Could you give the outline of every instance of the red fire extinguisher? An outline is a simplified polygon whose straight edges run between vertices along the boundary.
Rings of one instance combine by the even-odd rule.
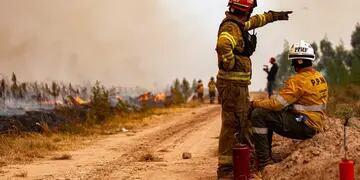
[[[233,156],[234,176],[234,180],[248,180],[250,177],[250,162],[251,152],[251,148],[246,145],[242,144],[238,144],[234,146],[233,151]]]
[[[355,179],[354,172],[354,161],[350,160],[348,160],[347,155],[346,137],[346,127],[348,124],[349,119],[347,118],[344,125],[344,144],[345,156],[343,160],[339,163],[340,179],[341,180],[353,180]]]

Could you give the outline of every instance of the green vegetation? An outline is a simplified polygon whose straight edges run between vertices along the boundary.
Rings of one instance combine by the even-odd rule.
[[[190,85],[189,81],[185,78],[184,77],[182,81],[181,84],[179,79],[176,79],[171,87],[171,94],[170,99],[167,103],[167,105],[180,105],[186,103],[187,100],[191,95],[193,91],[193,88],[190,87]],[[194,79],[193,85],[194,87],[194,81],[196,86],[196,82]]]
[[[91,106],[89,114],[90,118],[90,120],[93,120],[98,123],[98,122],[103,121],[108,118],[110,118],[114,115],[113,114],[110,102],[109,101],[109,91],[105,89],[105,87],[101,85],[99,81],[97,81],[95,85],[92,87]]]
[[[352,35],[351,42],[352,49],[347,50],[342,43],[334,47],[332,43],[326,37],[320,41],[319,46],[315,41],[312,45],[319,61],[316,65],[316,68],[325,75],[326,78],[331,87],[341,86],[345,86],[349,84],[356,85],[360,85],[360,24],[357,25]],[[284,46],[284,50],[281,54],[277,56],[278,61],[280,66],[277,77],[278,80],[277,83],[280,84],[290,76],[294,73],[290,64],[291,63],[288,59],[289,44],[286,42]]]

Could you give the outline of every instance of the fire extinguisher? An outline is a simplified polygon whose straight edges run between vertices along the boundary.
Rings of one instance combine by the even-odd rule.
[[[233,156],[234,176],[234,180],[248,180],[250,177],[250,165],[251,149],[250,147],[244,144],[238,144],[234,146],[233,151]]]
[[[346,126],[348,125],[349,119],[350,118],[346,118],[346,120],[344,124],[344,148],[345,152],[344,159],[339,163],[340,179],[341,180],[353,180],[355,179],[354,172],[354,161],[352,160],[348,160],[347,155],[347,151],[348,149],[346,145]]]

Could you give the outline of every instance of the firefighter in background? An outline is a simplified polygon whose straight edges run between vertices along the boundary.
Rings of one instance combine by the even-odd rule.
[[[296,74],[289,78],[285,83],[284,87],[279,91],[279,95],[273,97],[269,99],[256,101],[252,102],[253,111],[251,117],[253,129],[253,136],[255,144],[256,154],[259,161],[259,168],[262,169],[267,165],[273,163],[271,151],[272,135],[274,130],[278,134],[288,138],[305,140],[312,137],[318,132],[323,130],[325,118],[325,112],[328,96],[328,87],[325,78],[318,72],[312,66],[315,56],[314,51],[310,44],[302,41],[292,46],[289,53],[289,57],[296,72]]]
[[[219,140],[218,179],[228,178],[232,178],[233,174],[232,147],[239,141],[233,135],[240,132],[240,142],[249,144],[250,132],[251,127],[248,119],[248,115],[250,104],[248,89],[251,77],[251,62],[250,57],[256,49],[256,36],[247,32],[271,22],[281,20],[288,20],[290,12],[278,12],[270,11],[266,13],[256,15],[251,17],[252,10],[257,6],[256,0],[229,0],[229,11],[226,12],[226,16],[219,28],[216,51],[218,55],[218,66],[219,70],[217,76],[217,89],[219,94],[222,107],[222,125]]]
[[[202,82],[202,80],[198,80],[197,86],[196,89],[197,97],[201,103],[202,101],[203,103],[204,98],[203,100],[204,92],[204,86]]]
[[[210,100],[210,104],[214,104],[216,96],[216,83],[214,77],[211,77],[209,82],[208,85],[209,94]]]
[[[277,75],[278,70],[278,66],[276,62],[276,60],[273,56],[269,61],[272,66],[270,70],[269,70],[267,66],[263,70],[268,74],[267,78],[268,82],[267,83],[267,87],[268,97],[270,98],[273,94],[273,90],[275,87],[276,73]]]

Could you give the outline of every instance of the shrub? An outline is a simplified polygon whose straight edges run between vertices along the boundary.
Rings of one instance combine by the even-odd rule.
[[[114,114],[112,110],[111,105],[109,101],[109,91],[105,89],[105,87],[101,85],[99,81],[97,81],[95,85],[92,88],[91,93],[92,91],[91,100],[91,108],[89,112],[89,120],[93,121],[96,123],[98,123],[105,120],[110,117]]]

